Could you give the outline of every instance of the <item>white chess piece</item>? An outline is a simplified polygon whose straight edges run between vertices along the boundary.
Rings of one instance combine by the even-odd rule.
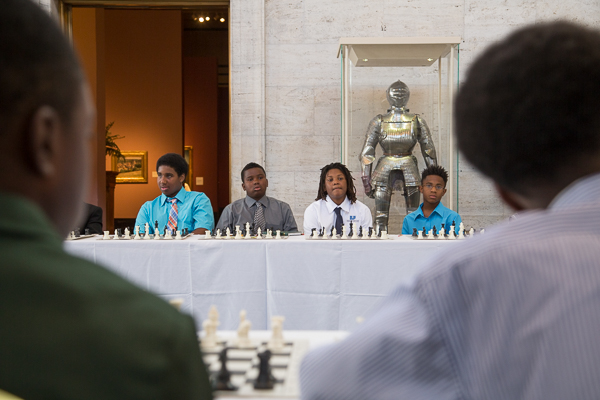
[[[364,230],[363,229],[363,234],[362,239],[367,239],[368,241],[369,237],[369,230],[368,227],[366,231]]]
[[[484,234],[485,233],[485,229],[483,228],[481,228],[479,233],[482,234]]]
[[[147,240],[151,239],[150,236],[149,228],[149,224],[147,223],[145,223],[145,230],[144,239]]]
[[[387,231],[382,231],[381,239],[389,239],[389,237],[387,233]]]
[[[372,232],[371,231],[370,239],[375,240],[379,239],[378,232],[379,232],[379,228],[377,228],[377,233],[374,228]]]
[[[159,240],[160,238],[160,234],[158,230],[158,229],[155,228],[154,233],[154,240]]]
[[[448,239],[453,240],[457,239],[456,238],[456,233],[454,229],[451,229],[449,230]]]
[[[242,237],[240,227],[239,225],[236,225],[236,234],[234,238],[234,239],[238,240],[243,238]]]
[[[433,228],[428,232],[427,239],[435,239],[435,238],[433,234]]]
[[[272,230],[268,229],[266,231],[267,233],[265,237],[267,239],[271,239],[273,238],[272,234]]]
[[[246,310],[240,310],[240,323],[237,332],[237,346],[240,348],[244,348],[251,347],[251,343],[249,339],[249,333],[251,326],[251,322],[246,319]]]
[[[418,233],[417,239],[424,239],[423,234],[423,232],[419,230]]]
[[[125,228],[124,239],[131,239],[131,237],[130,232],[128,228]]]
[[[212,238],[211,233],[211,231],[210,230],[206,230],[205,233],[205,239],[210,239]]]
[[[348,239],[347,230],[346,225],[343,225],[342,228],[342,232],[341,239]]]
[[[113,239],[119,239],[118,232],[118,231],[116,228],[114,231]]]
[[[464,233],[464,229],[460,228],[462,229],[459,229],[459,232],[458,239],[464,239],[465,237]],[[462,227],[462,222],[461,225]]]
[[[469,231],[469,237],[473,237],[475,232],[474,228],[471,227]]]
[[[138,225],[139,226],[135,226],[134,231],[135,231],[134,240],[139,240],[141,239],[140,232],[140,226]]]
[[[283,348],[285,344],[283,336],[283,321],[286,319],[282,316],[272,316],[271,320],[272,334],[272,338],[268,341],[267,346],[270,349],[279,349]]]
[[[276,234],[275,239],[282,239],[281,232],[281,230],[276,230]]]
[[[109,240],[111,239],[109,233],[109,231],[104,231],[104,234],[102,239],[105,240]]]
[[[256,239],[263,239],[262,236],[262,231],[260,227],[258,227],[257,230],[257,235]]]
[[[445,229],[443,226],[440,230],[439,235],[438,233],[438,238],[441,239],[446,239],[445,233]]]
[[[361,229],[356,227],[356,225],[353,230],[353,233],[351,237],[353,239],[359,239],[358,232],[358,230]]]
[[[176,231],[176,235],[175,239],[177,240],[181,240],[183,239],[181,235],[181,231],[179,230]]]
[[[245,225],[246,235],[247,237],[250,231],[250,223],[248,221]]]
[[[464,224],[462,221],[459,225],[459,232],[462,231],[466,230],[465,229]]]
[[[203,328],[205,335],[201,342],[202,347],[209,348],[214,348],[217,344],[217,338],[216,334],[217,326],[212,320],[208,319],[203,321]]]
[[[251,235],[250,224],[248,223],[246,223],[246,236],[245,234],[244,239],[251,239],[252,236]]]
[[[219,229],[217,229],[215,237],[215,239],[219,239],[223,238],[221,236],[221,230]]]
[[[335,227],[332,229],[332,233],[331,238],[334,239],[338,239],[337,233],[337,229]]]

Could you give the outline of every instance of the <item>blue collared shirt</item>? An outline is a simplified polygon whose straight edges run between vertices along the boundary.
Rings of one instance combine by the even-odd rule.
[[[182,188],[174,198],[177,198],[178,216],[177,230],[188,228],[190,232],[199,228],[203,228],[212,230],[214,226],[214,215],[210,201],[204,193],[191,191],[189,192]],[[171,205],[167,200],[167,196],[162,194],[153,200],[145,202],[142,206],[137,216],[135,225],[140,227],[141,232],[145,232],[145,223],[148,223],[150,227],[150,233],[154,233],[154,229],[155,221],[158,221],[158,227],[161,232],[167,224]]]
[[[461,222],[459,214],[454,211],[447,208],[440,202],[427,219],[422,212],[423,202],[416,211],[406,216],[403,221],[402,234],[412,234],[415,227],[418,231],[422,231],[424,227],[428,233],[435,225],[437,232],[439,232],[441,228],[441,224],[444,224],[445,230],[447,233],[453,222],[455,222],[455,231],[458,235],[459,226]]]
[[[302,400],[423,399],[524,399],[579,399],[594,400],[600,398],[600,342],[597,335],[600,330],[600,230],[600,173],[579,180],[559,194],[547,209],[523,212],[518,219],[491,227],[485,233],[457,244],[447,251],[439,250],[427,263],[428,267],[411,284],[398,286],[379,306],[377,311],[343,342],[309,352],[304,358],[300,374]],[[397,267],[403,267],[401,257]]]

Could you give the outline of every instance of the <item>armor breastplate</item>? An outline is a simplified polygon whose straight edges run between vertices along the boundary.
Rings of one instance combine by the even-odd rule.
[[[408,121],[390,121],[382,120],[381,125],[381,134],[379,143],[386,154],[397,155],[411,153],[417,142],[416,134],[414,131],[414,125],[412,120]]]

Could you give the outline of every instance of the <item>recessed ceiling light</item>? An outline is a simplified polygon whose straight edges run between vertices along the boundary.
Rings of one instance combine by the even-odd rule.
[[[431,62],[432,60],[433,62],[433,58],[427,58],[427,61]]]
[[[366,59],[364,59],[361,61],[368,62],[368,59],[364,58]]]

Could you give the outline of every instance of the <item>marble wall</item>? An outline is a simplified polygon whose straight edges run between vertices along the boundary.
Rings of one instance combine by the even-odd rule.
[[[340,106],[341,84],[340,60],[336,58],[339,37],[460,36],[460,75],[463,80],[472,61],[487,45],[520,26],[546,20],[565,19],[592,26],[600,21],[600,3],[596,0],[569,1],[555,0],[403,0],[248,0],[231,0],[231,156],[232,201],[245,195],[240,187],[239,172],[246,163],[252,161],[264,164],[269,180],[268,194],[289,203],[300,227],[305,209],[316,197],[320,168],[327,163],[340,160]],[[462,160],[459,170],[459,211],[467,226],[483,227],[508,217],[511,212],[496,195],[490,182]],[[398,212],[392,219],[393,232],[399,231],[402,215]],[[401,201],[401,196],[395,195],[395,202]]]

